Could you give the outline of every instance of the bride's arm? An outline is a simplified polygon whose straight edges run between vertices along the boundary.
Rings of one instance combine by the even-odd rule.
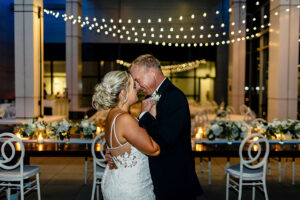
[[[153,140],[151,136],[149,136],[145,129],[141,128],[139,125],[137,120],[130,115],[128,114],[124,114],[119,117],[117,124],[116,122],[116,125],[117,133],[119,133],[121,137],[125,138],[128,142],[144,153],[151,156],[158,156],[160,153],[160,148],[158,144]]]

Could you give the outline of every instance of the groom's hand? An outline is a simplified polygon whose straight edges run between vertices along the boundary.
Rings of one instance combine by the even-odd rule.
[[[110,154],[109,150],[106,149],[105,156],[106,161],[108,162],[109,168],[109,169],[113,170],[111,169],[117,169],[117,167],[114,162],[112,158],[111,153]]]
[[[145,112],[149,112],[153,106],[154,105],[157,103],[153,100],[154,99],[148,98],[142,101],[141,113],[142,111],[142,113]]]

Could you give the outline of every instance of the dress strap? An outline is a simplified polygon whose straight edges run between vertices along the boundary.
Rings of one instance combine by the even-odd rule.
[[[112,148],[112,133],[114,130],[114,136],[119,145],[122,146],[122,145],[119,141],[116,135],[116,131],[115,126],[116,118],[123,113],[118,113],[114,118],[111,126],[110,139],[110,144]]]

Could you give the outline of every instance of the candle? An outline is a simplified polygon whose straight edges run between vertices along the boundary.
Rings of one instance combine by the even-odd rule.
[[[96,134],[97,134],[101,133],[101,129],[102,128],[98,127],[96,129]]]
[[[201,139],[203,136],[203,129],[200,127],[199,127],[195,137],[197,139]]]
[[[37,142],[40,144],[44,143],[43,142],[43,137],[41,133],[40,133],[37,139]]]
[[[21,139],[21,135],[18,131],[16,134],[16,136],[20,139]]]
[[[96,144],[96,151],[100,152],[101,148],[101,144]]]

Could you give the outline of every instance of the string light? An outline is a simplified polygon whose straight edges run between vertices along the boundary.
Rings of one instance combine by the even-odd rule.
[[[161,68],[163,71],[164,72],[169,72],[173,73],[187,71],[192,69],[197,68],[201,65],[199,64],[206,64],[206,60],[202,59],[203,60],[197,60],[190,62],[173,65],[165,65],[161,66]],[[131,66],[131,63],[118,59],[116,61],[117,65],[118,64],[128,68]],[[179,45],[178,43],[175,43],[174,47],[178,47]],[[190,42],[189,44],[188,42],[187,47],[191,47],[192,46]],[[197,43],[194,43],[193,45],[194,47],[198,46]],[[168,43],[168,46],[172,46],[172,43]],[[199,46],[203,46],[202,42]],[[167,45],[164,42],[163,46]],[[183,47],[186,45],[182,44],[181,45]],[[152,41],[149,41],[149,43],[152,43]],[[157,43],[158,42],[154,43],[157,44]]]
[[[102,25],[98,25],[97,18],[93,18],[94,23],[90,24],[89,18],[87,16],[83,18],[79,15],[76,20],[73,15],[68,16],[67,14],[64,14],[60,16],[65,20],[64,21],[72,20],[72,24],[74,24],[78,23],[82,27],[89,25],[89,30],[93,30],[94,28],[99,26],[100,27],[96,29],[97,33],[101,33],[101,30],[106,29],[108,29],[108,31],[104,31],[105,35],[112,34],[113,37],[115,37],[116,33],[121,34],[121,32],[126,30],[126,34],[130,36],[130,34],[127,27],[127,31],[125,26],[122,26],[122,30],[116,28],[115,24],[111,27],[107,26],[107,24]],[[57,18],[61,15],[58,13],[60,12],[55,12],[44,9],[45,14],[50,14]],[[224,44],[225,42],[225,41],[220,42],[219,41],[215,42],[205,43],[205,46],[208,46],[208,44],[212,45]],[[262,24],[257,27],[259,27],[263,29],[267,26],[271,26],[271,22],[266,25]],[[227,44],[242,40],[244,39],[237,39],[236,40],[226,41]],[[157,40],[156,44],[158,43],[163,45],[164,46],[167,44],[164,42],[158,42]],[[200,25],[200,30],[204,30],[204,25]],[[251,38],[253,38],[258,35],[257,34],[253,34],[252,33]],[[195,16],[193,13],[190,17],[194,20]],[[220,35],[218,33],[214,33],[214,34],[216,38]],[[142,27],[140,29],[143,33],[145,29],[146,28]],[[180,31],[183,32],[184,28],[180,26]],[[129,18],[127,22],[131,23],[133,21]],[[159,34],[159,38],[163,38],[163,34]],[[160,31],[162,32],[165,30],[161,26]],[[179,18],[182,20],[185,18],[181,15]],[[220,26],[223,28],[225,25],[223,22]],[[133,27],[130,28],[133,32],[136,29]],[[123,22],[122,19],[119,19],[118,22],[121,23]],[[193,31],[195,27],[190,27],[190,30]],[[139,32],[134,32],[134,35],[137,36]],[[195,35],[192,35],[191,38],[194,39],[196,38]],[[203,13],[203,17],[205,17],[208,15],[205,13]],[[170,30],[172,33],[174,30],[173,26]],[[226,34],[225,30],[222,34],[224,37]],[[202,33],[199,37],[201,40],[203,37]],[[187,39],[187,35],[184,35],[183,39]],[[251,29],[256,30],[257,30],[256,26],[255,26]],[[111,24],[113,24],[113,19],[110,19]],[[171,17],[169,17],[169,21],[173,21]],[[211,25],[211,29],[213,29],[215,25]],[[212,34],[208,34],[208,38],[210,38]],[[180,35],[176,35],[176,38],[180,38]],[[106,21],[103,17],[102,22],[106,22]],[[284,11],[288,12],[291,10],[287,9]],[[273,14],[277,15],[280,13],[276,12]],[[249,36],[246,36],[246,40],[250,38]],[[249,32],[249,29],[247,27],[246,32]],[[228,11],[230,12],[232,11],[231,7]],[[256,21],[256,17],[251,20]],[[149,20],[147,21],[151,23],[151,19],[147,19]],[[241,6],[244,10],[245,5]],[[267,17],[267,15],[264,15],[265,20]],[[123,37],[123,35],[120,35],[121,40]],[[171,37],[171,35],[168,35],[169,40]],[[140,19],[136,20],[141,23]],[[232,21],[232,25],[236,24]],[[153,33],[150,37],[154,37]],[[85,21],[80,20],[85,18]],[[243,32],[239,30],[238,33],[239,33]],[[146,37],[146,34],[143,34],[144,37]],[[160,21],[161,23],[161,21],[160,17],[158,21]],[[245,23],[244,19],[242,23]],[[299,8],[299,5],[296,7]],[[144,43],[145,41],[146,40],[142,41]],[[154,30],[151,31],[154,32]],[[199,46],[201,46],[200,43]],[[183,46],[185,45],[180,45]],[[186,45],[189,46],[191,45]],[[195,46],[197,45],[192,45]]]

